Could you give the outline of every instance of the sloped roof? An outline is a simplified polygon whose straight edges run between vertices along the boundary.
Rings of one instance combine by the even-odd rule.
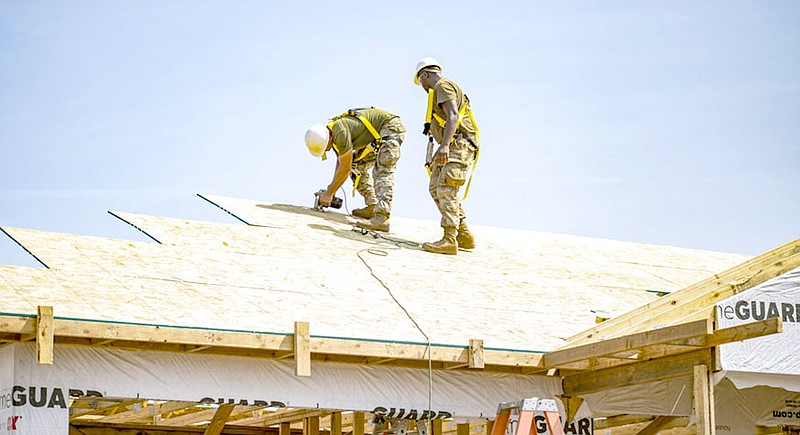
[[[472,252],[461,251],[457,256],[434,255],[423,251],[415,244],[440,238],[437,223],[392,217],[392,232],[383,238],[353,230],[353,219],[343,213],[204,194],[205,199],[250,225],[202,222],[118,212],[113,214],[143,231],[159,243],[140,242],[3,227],[4,231],[42,262],[48,269],[0,266],[0,293],[5,313],[32,314],[38,305],[54,305],[55,316],[101,321],[290,334],[295,320],[310,321],[311,335],[392,342],[426,342],[415,322],[433,343],[464,346],[472,339],[483,339],[486,348],[543,352],[558,348],[571,336],[594,325],[596,309],[615,315],[658,299],[656,292],[672,292],[746,260],[747,256],[539,232],[473,226],[479,247]]]

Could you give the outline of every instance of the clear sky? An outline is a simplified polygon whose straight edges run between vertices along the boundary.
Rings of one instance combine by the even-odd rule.
[[[482,138],[482,152],[466,208],[471,223],[755,255],[800,237],[800,1],[514,1],[283,2],[269,1],[72,1],[4,0],[0,2],[0,225],[145,241],[144,236],[105,212],[109,210],[235,223],[233,219],[194,195],[205,193],[311,206],[314,192],[330,183],[334,159],[322,162],[309,156],[302,140],[305,129],[353,106],[373,105],[401,115],[409,129],[397,171],[394,215],[425,219],[438,226],[438,214],[427,192],[427,176],[423,166],[425,139],[421,132],[427,97],[412,81],[414,65],[423,56],[434,56],[470,96]],[[0,239],[0,264],[36,265],[17,245],[3,235]],[[346,184],[350,209],[362,203],[351,198]]]

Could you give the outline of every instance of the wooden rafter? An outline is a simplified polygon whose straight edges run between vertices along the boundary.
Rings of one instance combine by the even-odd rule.
[[[705,316],[714,304],[733,295],[747,290],[800,266],[800,238],[768,252],[681,290],[672,293],[632,311],[599,324],[591,329],[569,338],[566,347],[585,344],[621,335],[629,331],[640,331],[652,329],[659,325],[670,325],[699,314]]]
[[[718,330],[713,330],[713,322],[709,319],[697,321],[629,335],[565,349],[558,350],[545,354],[542,360],[544,368],[549,369],[557,368],[577,370],[594,370],[686,353],[698,349],[707,348],[730,342],[743,340],[782,332],[782,321],[779,317]],[[604,363],[597,362],[605,357]]]

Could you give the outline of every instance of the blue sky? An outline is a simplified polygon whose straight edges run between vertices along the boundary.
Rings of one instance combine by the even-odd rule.
[[[155,1],[0,1],[0,225],[145,241],[135,230],[105,213],[109,210],[235,223],[233,219],[194,196],[207,193],[311,206],[314,191],[330,182],[334,162],[312,159],[301,141],[306,128],[354,106],[374,105],[401,115],[409,129],[397,171],[394,215],[438,221],[438,214],[427,192],[427,176],[422,166],[426,139],[420,134],[426,103],[425,94],[411,82],[414,66],[421,56],[435,56],[471,98],[482,138],[483,149],[466,208],[471,223],[757,255],[800,236],[800,1],[546,2],[381,2]],[[23,251],[5,236],[0,241],[0,264],[35,265]]]

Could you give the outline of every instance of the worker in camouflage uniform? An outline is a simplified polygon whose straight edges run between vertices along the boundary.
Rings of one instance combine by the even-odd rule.
[[[445,233],[440,241],[422,244],[423,249],[430,252],[453,255],[457,254],[458,248],[471,249],[475,247],[475,241],[465,222],[466,216],[459,198],[459,189],[465,184],[467,176],[477,156],[479,145],[476,126],[469,105],[469,100],[462,90],[453,80],[443,77],[441,65],[433,58],[428,57],[421,60],[417,65],[413,81],[429,93],[429,117],[426,121],[425,133],[431,135],[440,145],[431,159],[429,191],[441,215],[440,223]]]
[[[359,227],[379,231],[388,232],[393,195],[394,175],[406,129],[399,116],[377,108],[362,108],[349,110],[334,118],[326,125],[315,125],[309,128],[305,136],[305,142],[312,155],[324,158],[327,150],[333,149],[337,156],[336,166],[332,180],[325,190],[317,193],[320,205],[328,207],[337,189],[341,187],[348,177],[352,177],[355,187],[364,198],[366,206],[352,211],[354,216],[371,220],[356,223]]]

